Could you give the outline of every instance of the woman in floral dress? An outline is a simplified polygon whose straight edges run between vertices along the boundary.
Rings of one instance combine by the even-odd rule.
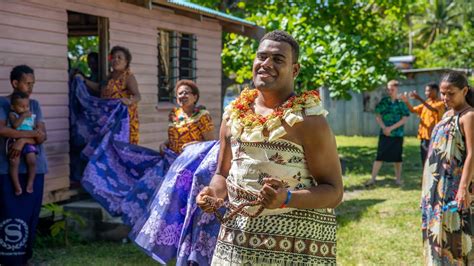
[[[428,158],[424,166],[422,197],[421,203],[422,211],[422,228],[425,265],[468,265],[468,254],[472,250],[471,231],[472,224],[470,207],[471,203],[471,198],[469,190],[474,172],[474,91],[469,88],[466,77],[462,73],[456,72],[450,72],[441,79],[440,88],[442,98],[449,110],[435,127],[432,134]]]

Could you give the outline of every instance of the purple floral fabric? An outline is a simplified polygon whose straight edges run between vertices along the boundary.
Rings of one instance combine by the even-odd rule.
[[[161,186],[150,203],[147,214],[136,223],[129,237],[148,254],[161,263],[166,264],[177,255],[176,265],[187,265],[190,260],[201,265],[210,265],[220,226],[214,215],[202,212],[196,205],[195,198],[201,189],[208,184],[215,171],[219,146],[218,141],[202,142],[188,146],[172,165],[167,173]]]
[[[143,215],[151,197],[162,181],[164,174],[169,166],[178,155],[169,150],[163,155],[153,150],[140,146],[129,144],[129,119],[127,107],[118,100],[102,99],[90,96],[82,80],[76,78],[71,83],[70,104],[71,112],[71,148],[74,152],[71,157],[71,165],[72,175],[79,179],[86,190],[113,216],[122,216],[125,223],[131,225],[139,216]]]
[[[209,183],[215,171],[219,146],[218,141],[201,142],[187,146],[179,156],[170,150],[166,150],[164,155],[152,150],[128,143],[129,137],[128,113],[126,107],[118,100],[105,100],[90,96],[83,82],[78,78],[71,82],[71,96],[70,100],[71,112],[71,146],[75,154],[71,154],[71,169],[83,186],[111,215],[121,216],[124,222],[132,227],[130,238],[149,255],[161,263],[166,263],[177,256],[176,265],[186,265],[191,261],[204,265],[210,264],[220,225],[213,215],[203,213],[196,205],[195,198],[198,192]]]

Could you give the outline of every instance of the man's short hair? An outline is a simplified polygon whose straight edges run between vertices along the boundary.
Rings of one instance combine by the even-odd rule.
[[[387,86],[391,85],[395,85],[396,83],[396,86],[399,86],[399,84],[398,80],[390,80],[387,84]]]
[[[15,66],[11,71],[10,76],[10,82],[11,82],[15,81],[13,80],[20,81],[24,73],[25,74],[33,74],[34,76],[34,70],[30,67],[26,65],[17,65],[19,66]]]
[[[275,30],[267,33],[261,38],[260,43],[264,41],[265,40],[270,40],[280,42],[285,42],[289,44],[291,46],[292,50],[293,63],[297,63],[298,62],[299,54],[299,46],[295,39],[291,35],[284,31],[279,30]]]
[[[433,82],[429,83],[425,86],[428,87],[432,90],[436,90],[434,91],[439,92],[439,85],[437,83]]]

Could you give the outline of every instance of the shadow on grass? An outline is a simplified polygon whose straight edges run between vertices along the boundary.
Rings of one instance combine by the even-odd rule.
[[[384,199],[350,199],[352,200],[347,200],[342,203],[336,210],[336,214],[338,226],[343,227],[351,222],[358,221],[369,207],[381,203],[385,201]]]
[[[363,146],[350,146],[348,147],[339,147],[338,150],[339,154],[342,156],[346,163],[346,171],[352,173],[357,174],[370,175],[373,161],[376,155],[376,149],[371,147]]]
[[[347,146],[345,147],[339,147],[338,151],[345,161],[346,165],[346,172],[345,176],[350,179],[352,175],[366,176],[366,179],[355,182],[350,182],[351,184],[345,187],[346,191],[373,189],[374,186],[367,188],[363,184],[370,179],[373,162],[376,156],[376,147],[360,146]],[[422,165],[419,153],[419,147],[414,145],[404,145],[403,164],[402,177],[404,184],[401,189],[406,190],[419,190],[421,186]],[[377,183],[375,187],[398,187],[395,182],[393,163],[384,163],[378,176],[379,176]],[[380,179],[380,176],[390,176],[394,178]]]

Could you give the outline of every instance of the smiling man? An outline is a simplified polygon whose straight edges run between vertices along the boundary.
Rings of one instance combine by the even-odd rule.
[[[343,193],[341,171],[334,137],[325,118],[327,112],[323,109],[317,91],[310,91],[297,96],[294,91],[294,81],[300,69],[298,62],[299,46],[292,36],[282,31],[273,31],[265,35],[261,40],[253,66],[253,81],[255,89],[247,89],[226,109],[220,133],[220,151],[217,170],[209,186],[204,188],[197,196],[197,203],[204,211],[212,213],[227,199],[229,209],[224,217],[212,263],[214,265],[245,265],[249,264],[294,265],[336,264],[336,222],[333,209],[340,203]]]

